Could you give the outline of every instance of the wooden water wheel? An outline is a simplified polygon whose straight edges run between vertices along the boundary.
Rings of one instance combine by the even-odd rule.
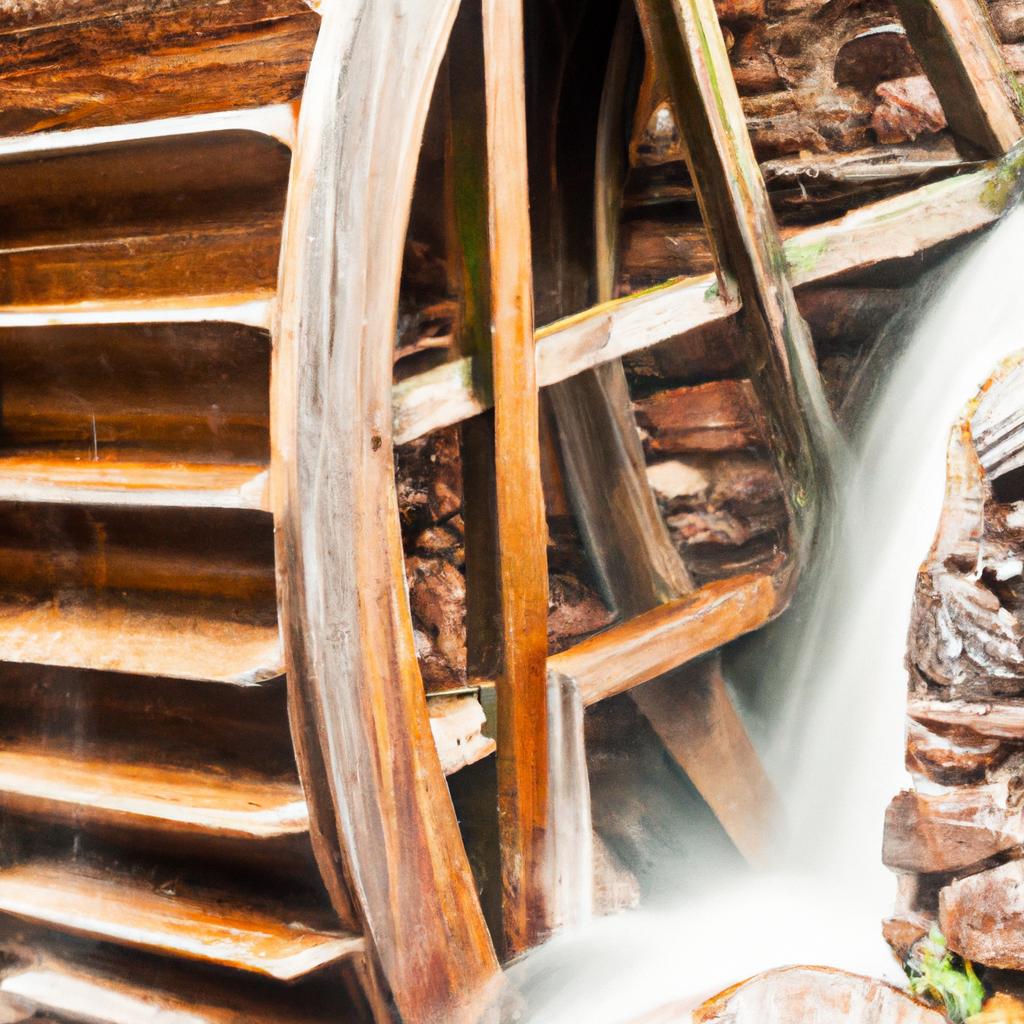
[[[0,267],[2,691],[3,712],[0,1014],[5,1020],[182,1021],[473,1020],[501,983],[497,946],[510,956],[593,910],[594,845],[584,731],[585,710],[626,691],[745,855],[758,858],[772,797],[713,655],[784,609],[818,534],[835,433],[799,301],[821,282],[849,281],[893,260],[900,266],[996,220],[1018,171],[1016,95],[986,17],[970,0],[907,4],[904,26],[937,92],[958,150],[921,186],[781,237],[711,0],[526,4],[530,41],[517,0],[362,0],[310,9],[295,0],[16,3],[0,1],[0,167],[6,223]],[[696,583],[664,526],[646,476],[622,358],[722,327],[734,332],[742,372],[783,486],[785,538],[761,568]],[[467,596],[466,684],[426,699],[406,586],[393,449],[459,423]],[[618,286],[619,222],[634,125],[668,106],[689,171],[688,204],[702,214],[713,267],[630,293]],[[444,272],[457,308],[443,361],[393,382],[396,324],[414,199],[445,225]],[[549,651],[544,467],[558,466],[546,498],[570,509],[613,625],[555,654]],[[496,748],[500,879],[475,879],[444,777]],[[441,141],[436,192],[416,182],[424,131]],[[489,931],[482,906],[498,894],[502,913]]]

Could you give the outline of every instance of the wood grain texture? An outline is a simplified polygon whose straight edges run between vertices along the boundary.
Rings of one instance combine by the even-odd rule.
[[[589,705],[647,682],[766,623],[776,610],[776,591],[769,576],[748,575],[710,583],[686,595],[657,606],[548,659],[548,672],[577,680],[585,704]]]
[[[986,4],[976,0],[896,0],[902,24],[938,96],[949,127],[957,138],[989,156],[1001,156],[1022,137],[1020,86],[1006,64]]]
[[[546,527],[540,464],[539,405],[535,364],[525,110],[525,80],[522,8],[519,0],[483,0],[483,22],[487,134],[493,385],[495,408],[495,477],[501,597],[502,647],[498,691],[498,757],[499,825],[502,843],[505,935],[509,953],[523,952],[544,935],[549,928],[544,833],[548,816],[547,707],[545,664],[547,652],[547,602]]]
[[[922,254],[941,244],[991,226],[1005,209],[1019,171],[1020,154],[1015,150],[1006,159],[986,165],[982,169],[937,182],[865,206],[827,223],[788,233],[782,247],[786,266],[794,286],[807,285]],[[740,309],[738,296],[722,297],[713,273],[671,281],[594,307],[536,329],[538,381],[543,388],[597,365],[726,320]],[[407,379],[395,389],[394,423],[396,442],[401,443],[480,413],[491,405],[490,395],[475,388],[472,361],[468,356]]]
[[[64,751],[22,743],[0,749],[0,804],[9,811],[79,824],[103,824],[152,829],[178,835],[185,832],[260,840],[304,833],[308,827],[305,804],[297,781],[272,779],[234,770],[229,775],[198,768],[166,767],[158,762],[149,764],[108,758],[73,756]]]
[[[255,994],[244,988],[222,983],[200,983],[193,970],[187,978],[163,975],[147,985],[148,978],[140,978],[138,969],[122,974],[58,956],[37,952],[34,958],[0,978],[0,992],[42,1012],[54,1013],[62,1020],[100,1021],[104,1024],[135,1024],[156,1019],[162,1024],[323,1024],[340,1019],[337,1014],[305,1007],[293,987],[285,988],[282,999],[261,988]]]
[[[408,1022],[452,1022],[471,1017],[480,990],[496,979],[497,966],[432,738],[416,655],[404,576],[391,439],[392,354],[402,250],[427,106],[456,7],[454,1],[368,0],[358,4],[326,4],[302,107],[285,231],[272,408],[274,502],[293,732],[312,821],[314,850],[331,897],[343,919],[353,916],[348,893],[363,918],[400,1012]]]
[[[720,26],[711,0],[641,0],[638,6],[649,50],[667,87],[688,154],[702,214],[712,239],[720,289],[726,295],[738,294],[742,304],[744,359],[769,428],[769,439],[778,460],[794,522],[793,553],[801,562],[813,546],[822,502],[829,502],[832,488],[831,460],[841,444],[822,388],[809,331],[798,310],[787,272],[782,244],[750,140]]]
[[[156,3],[122,3],[100,0],[76,3],[54,0],[28,4],[7,0],[0,7],[0,75],[5,101],[0,121],[0,134],[9,135],[91,125],[100,125],[290,101],[299,98],[320,19],[299,0],[245,0],[223,5],[189,0],[160,0]]]
[[[67,861],[33,861],[0,871],[0,912],[72,934],[167,955],[211,963],[289,981],[344,958],[362,954],[365,945],[362,938],[329,932],[273,917],[263,909],[221,904],[214,897],[176,894],[173,898],[143,882],[135,882]]]

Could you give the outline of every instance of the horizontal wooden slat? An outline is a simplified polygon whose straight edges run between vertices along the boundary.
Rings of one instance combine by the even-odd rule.
[[[308,830],[306,809],[299,782],[267,779],[235,770],[227,774],[206,768],[194,769],[75,756],[63,751],[24,745],[0,750],[0,805],[15,812],[96,825],[117,825],[238,838],[263,839],[299,834]]]
[[[139,984],[129,968],[121,978],[54,958],[48,957],[0,978],[0,993],[65,1020],[107,1024],[141,1024],[146,1021],[164,1024],[284,1024],[345,1024],[345,1020],[301,1011],[287,1005],[296,1001],[290,989],[270,1006],[265,998],[247,996],[244,992],[228,993],[220,985],[213,989],[195,979],[175,991]]]
[[[0,598],[0,661],[103,670],[145,675],[221,682],[245,686],[258,684],[283,673],[283,657],[277,625],[239,621],[200,604],[188,610],[109,597],[65,602],[46,596],[36,599],[14,597]]]
[[[364,943],[361,937],[317,930],[291,920],[278,918],[261,909],[236,906],[221,897],[173,894],[151,887],[148,883],[84,867],[72,861],[38,861],[0,870],[0,912],[67,933],[166,955],[208,962],[288,981],[364,951]]]
[[[22,501],[129,506],[153,506],[183,508],[223,508],[268,510],[268,470],[258,465],[179,464],[148,461],[93,461],[56,457],[34,457],[30,455],[4,455],[0,452],[0,501]]]
[[[290,148],[294,146],[296,127],[296,107],[291,104],[277,104],[268,106],[190,115],[123,124],[48,132],[0,138],[0,166],[7,159],[29,157],[38,159],[75,150],[82,150],[154,139],[168,139],[201,134],[229,132],[247,132],[270,136]]]
[[[942,243],[990,226],[1004,210],[1021,169],[1022,154],[1016,148],[1004,160],[983,166],[982,170],[941,181],[861,208],[825,224],[792,233],[783,244],[793,285],[806,285],[889,261],[911,257]],[[714,275],[708,274],[664,284],[605,304],[537,330],[538,384],[547,386],[603,363],[730,317],[739,307],[720,298]],[[467,357],[404,380],[394,390],[395,443],[402,444],[433,430],[458,422],[491,407],[490,395],[474,391],[471,361]]]
[[[8,306],[0,310],[0,329],[57,326],[88,326],[210,322],[234,323],[266,329],[270,328],[273,312],[273,291],[201,296],[172,295],[162,298],[106,302],[88,301],[63,305],[17,307]]]
[[[776,590],[771,577],[766,575],[747,575],[706,584],[691,594],[665,604],[596,635],[562,653],[548,659],[548,673],[574,678],[579,685],[584,705],[588,706],[642,684],[767,623],[776,610]]]

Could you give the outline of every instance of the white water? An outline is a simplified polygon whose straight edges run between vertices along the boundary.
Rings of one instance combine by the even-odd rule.
[[[1024,209],[1019,209],[969,252],[927,298],[911,327],[883,338],[877,357],[881,384],[867,409],[840,501],[845,521],[838,524],[835,555],[811,593],[763,657],[757,686],[778,698],[768,763],[786,800],[789,839],[777,870],[761,876],[726,874],[702,886],[705,894],[600,920],[578,933],[557,938],[515,966],[510,974],[525,995],[532,1024],[623,1024],[666,1004],[682,1004],[672,1020],[687,1021],[686,1007],[756,972],[791,963],[828,965],[901,982],[902,976],[880,935],[880,923],[892,909],[896,884],[880,862],[882,824],[886,803],[907,783],[903,770],[904,650],[915,573],[930,545],[938,519],[944,486],[946,444],[951,423],[1002,358],[1024,346],[1024,287],[1019,270],[1024,244]],[[680,864],[680,891],[688,880]]]

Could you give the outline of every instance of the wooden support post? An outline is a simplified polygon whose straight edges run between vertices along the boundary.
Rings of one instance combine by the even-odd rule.
[[[310,813],[313,844],[322,875],[340,913],[361,917],[403,1021],[435,1024],[478,1019],[480,992],[498,979],[497,965],[432,737],[417,660],[404,577],[391,434],[392,355],[402,254],[421,138],[430,96],[457,6],[456,0],[364,0],[327,4],[304,95],[281,256],[280,311],[274,358],[272,420],[279,585],[294,739]]]
[[[951,131],[987,156],[998,157],[1008,151],[1023,135],[1020,121],[1022,104],[1021,89],[1005,62],[986,5],[980,0],[897,0],[897,6],[907,34],[938,96]]]
[[[552,387],[566,476],[576,516],[607,601],[628,618],[641,615],[693,591],[692,582],[668,534],[650,489],[621,361],[616,360]],[[692,703],[685,698],[686,686],[712,687],[716,673],[704,679],[705,666],[652,681],[653,672],[631,682],[649,681],[633,694],[671,755],[689,773],[742,851],[752,860],[763,859],[754,837],[770,830],[775,801],[764,797],[772,791],[724,687],[717,689],[714,722],[699,699]],[[623,4],[599,118],[595,188],[595,223],[598,300],[610,299],[615,276],[617,221],[623,171],[623,64],[628,58],[634,16],[629,4]],[[587,684],[619,692],[615,679],[628,673],[625,665],[608,665],[599,684],[582,676],[572,650],[549,661],[550,685],[567,687],[570,679],[587,703]],[[756,616],[759,625],[774,608],[774,591],[769,581]],[[713,776],[702,769],[694,754],[699,749],[701,757],[717,765]],[[693,649],[703,654],[711,648],[697,635]],[[628,621],[614,630],[632,636],[636,631]],[[671,702],[659,697],[669,687],[677,698]],[[678,743],[681,734],[695,738],[692,744]],[[661,672],[679,663],[678,659],[661,666]],[[697,624],[697,634],[709,632]]]
[[[550,931],[550,881],[547,876],[546,838],[549,810],[547,693],[546,689],[547,615],[546,533],[539,440],[539,405],[534,352],[532,282],[526,140],[523,18],[520,0],[483,0],[483,21],[487,130],[493,384],[496,463],[495,474],[498,540],[502,555],[500,572],[502,647],[497,685],[499,824],[502,839],[505,928],[508,953],[522,952]]]

